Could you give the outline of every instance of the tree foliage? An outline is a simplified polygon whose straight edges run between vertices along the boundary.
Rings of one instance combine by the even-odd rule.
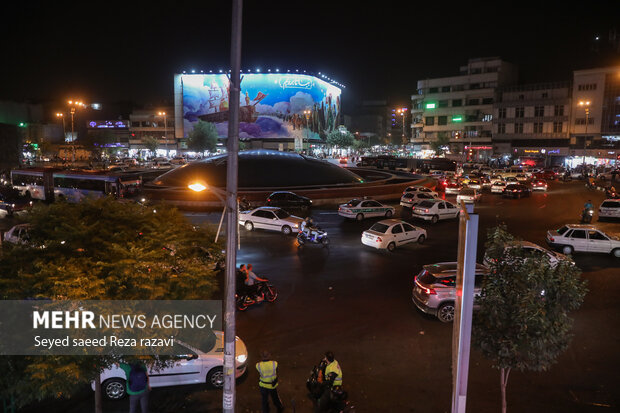
[[[572,323],[569,313],[579,308],[587,291],[586,282],[580,279],[580,271],[571,260],[561,260],[557,266],[551,266],[547,257],[529,254],[517,246],[506,248],[507,244],[515,240],[503,225],[489,230],[485,253],[490,263],[490,274],[485,277],[478,303],[480,307],[474,316],[472,343],[501,371],[502,403],[505,412],[505,390],[510,369],[541,371],[548,370],[561,354],[570,344]]]
[[[155,137],[149,136],[148,136],[142,139],[142,141],[145,148],[149,150],[153,155],[159,146],[159,139]]]
[[[328,145],[337,147],[342,148],[347,148],[353,146],[355,139],[353,135],[349,132],[342,133],[340,130],[334,130],[328,134],[326,140]]]
[[[215,152],[219,136],[215,124],[199,120],[194,126],[193,130],[188,135],[188,139],[187,144],[189,149],[199,152],[209,151],[210,152]]]
[[[435,151],[436,156],[440,156],[444,154],[446,152],[445,147],[450,145],[450,139],[449,137],[444,135],[440,135],[436,140],[430,142],[430,146],[433,151]]]
[[[221,254],[221,247],[211,242],[213,235],[204,230],[196,229],[174,208],[162,205],[147,207],[132,203],[121,203],[108,197],[71,204],[60,202],[49,205],[37,205],[25,219],[31,225],[29,245],[5,245],[0,260],[0,290],[4,299],[46,298],[58,300],[72,299],[107,300],[147,300],[210,299],[216,289],[215,268]],[[118,361],[118,357],[98,356],[46,356],[42,357],[0,357],[0,367],[4,374],[0,378],[0,397],[14,397],[19,405],[46,398],[68,396],[89,382],[105,368]]]

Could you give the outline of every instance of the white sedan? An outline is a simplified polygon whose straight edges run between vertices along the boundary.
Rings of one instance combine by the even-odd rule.
[[[400,205],[404,207],[410,208],[416,205],[423,200],[434,199],[436,198],[430,194],[422,192],[408,192],[402,196],[400,201]]]
[[[481,197],[481,193],[475,189],[467,188],[462,188],[458,195],[457,194],[456,202],[458,205],[462,201],[466,203],[474,203],[479,201]]]
[[[589,225],[567,224],[556,231],[548,231],[546,239],[547,243],[552,247],[561,249],[564,254],[571,254],[575,252],[609,253],[620,259],[620,238],[605,233],[593,225]]]
[[[491,193],[496,193],[503,194],[504,190],[506,186],[506,182],[502,181],[495,181],[491,186]]]
[[[438,196],[437,192],[436,192],[431,189],[427,187],[421,186],[409,186],[403,191],[403,195],[407,193],[424,193],[434,196],[432,197],[436,197]]]
[[[346,218],[356,219],[357,221],[361,221],[366,218],[371,217],[382,217],[389,218],[393,216],[396,209],[388,205],[384,205],[375,200],[369,199],[353,199],[345,204],[339,205],[338,214]]]
[[[438,199],[433,200],[427,200],[423,201],[411,209],[414,217],[426,220],[430,220],[434,225],[437,221],[445,219],[457,218],[460,213],[460,209],[455,205],[449,202]]]
[[[175,340],[175,345],[183,354],[178,354],[176,363],[160,370],[148,369],[149,383],[152,388],[192,384],[198,384],[205,383],[215,388],[222,388],[224,383],[223,364],[223,331],[214,331],[216,338],[214,345],[207,353]],[[102,392],[105,397],[112,400],[120,399],[126,396],[126,373],[117,365],[104,370],[100,376]],[[246,346],[240,338],[236,336],[235,345],[236,354],[235,361],[236,369],[234,377],[238,378],[246,372],[248,354]],[[94,391],[94,381],[90,385]]]
[[[277,207],[260,207],[252,210],[239,212],[239,225],[244,226],[246,230],[251,231],[256,228],[281,232],[286,235],[295,232],[299,232],[299,228],[303,219],[299,217],[291,215],[282,209]]]
[[[389,219],[377,222],[369,229],[363,232],[361,238],[362,244],[378,249],[386,249],[391,252],[397,247],[408,243],[415,242],[422,244],[425,240],[427,236],[426,230],[422,228],[414,226],[406,222],[394,219]]]

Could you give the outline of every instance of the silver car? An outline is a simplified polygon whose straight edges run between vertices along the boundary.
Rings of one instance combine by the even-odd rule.
[[[456,294],[456,280],[457,262],[442,262],[430,265],[425,265],[422,270],[415,278],[412,294],[412,300],[417,307],[422,311],[437,317],[442,322],[452,322],[454,317]],[[488,268],[481,264],[476,264],[474,293],[479,296],[484,275],[488,274]]]

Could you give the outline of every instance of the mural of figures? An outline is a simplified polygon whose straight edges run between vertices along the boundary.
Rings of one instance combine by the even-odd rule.
[[[321,132],[330,133],[337,125],[337,120],[340,114],[340,88],[313,76],[293,74],[244,74],[241,84],[240,105],[240,139],[269,138],[291,138],[308,129],[316,136]],[[229,93],[230,87],[228,77],[222,74],[181,75],[182,85],[184,132],[186,136],[193,130],[193,126],[200,120],[214,123],[221,137],[227,137],[228,128]],[[303,112],[307,110],[313,112],[307,117]]]

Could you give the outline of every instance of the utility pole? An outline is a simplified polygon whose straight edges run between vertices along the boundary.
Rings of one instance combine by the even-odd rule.
[[[465,413],[466,407],[468,376],[471,341],[471,335],[473,312],[475,274],[479,216],[473,213],[474,204],[465,204],[461,202],[457,269],[455,314],[453,322],[453,335],[452,366],[453,378],[452,413]]]
[[[226,200],[227,216],[226,265],[224,325],[224,356],[223,371],[224,375],[223,398],[223,413],[235,413],[235,374],[236,370],[235,361],[236,351],[235,347],[236,329],[235,322],[236,256],[238,231],[238,205],[237,198],[238,176],[238,150],[240,90],[241,40],[243,0],[233,0],[232,5],[231,62],[231,67],[229,101],[229,117],[227,147],[227,189]]]

